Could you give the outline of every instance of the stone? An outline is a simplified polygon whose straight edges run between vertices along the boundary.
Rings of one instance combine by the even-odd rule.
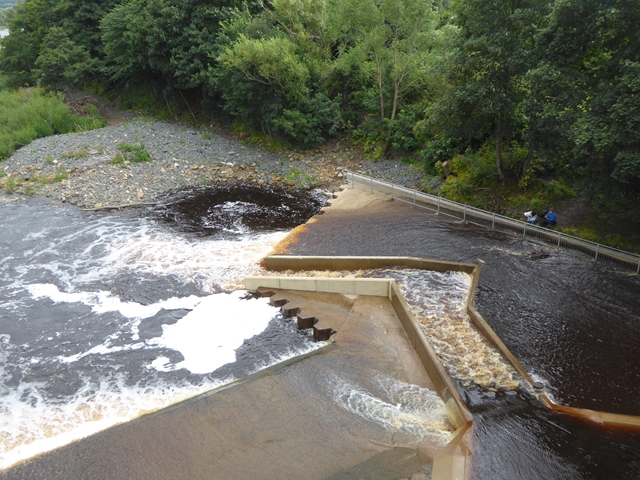
[[[544,383],[540,381],[535,381],[533,384],[534,388],[539,389],[545,388],[544,387]]]

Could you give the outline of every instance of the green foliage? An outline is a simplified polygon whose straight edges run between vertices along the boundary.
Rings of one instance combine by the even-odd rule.
[[[76,45],[61,27],[52,27],[44,38],[39,55],[35,62],[34,75],[40,82],[46,85],[60,86],[67,85],[76,85],[85,79],[95,68],[95,62],[90,57],[89,53],[84,47]]]
[[[521,130],[526,123],[523,111],[523,104],[529,88],[525,80],[527,71],[532,67],[535,59],[530,52],[533,46],[532,40],[538,26],[542,24],[546,13],[547,4],[538,0],[518,0],[509,2],[473,0],[456,3],[456,21],[461,30],[456,52],[450,59],[449,75],[451,87],[431,109],[432,118],[448,136],[472,137],[482,142],[493,139],[496,150],[495,157],[499,179],[504,180],[504,171],[502,155],[502,142]]]
[[[71,113],[69,109],[62,101],[61,95],[47,93],[37,88],[30,90],[20,90],[16,92],[0,91],[0,120],[0,144],[0,159],[7,158],[12,154],[15,149],[28,144],[34,139],[51,135],[103,127],[106,123],[106,119],[97,116],[97,109],[89,109],[89,116],[78,116]]]
[[[221,22],[228,21],[235,16],[239,8],[246,8],[250,11],[255,11],[258,2],[231,0],[209,3],[192,0],[160,0],[153,2],[133,0],[120,4],[101,19],[101,27],[105,53],[108,64],[107,70],[113,80],[137,83],[150,76],[157,78],[167,86],[187,89],[200,86],[205,81],[207,70],[217,62],[209,53],[216,42],[216,36]]]
[[[73,149],[68,151],[65,156],[70,159],[75,159],[86,158],[88,155],[88,150],[83,148],[79,148],[74,150]]]
[[[316,187],[322,184],[320,180],[310,175],[304,173],[300,170],[296,168],[291,168],[284,178],[285,179],[285,183],[291,186],[295,185],[302,189],[308,189]]]
[[[434,68],[440,61],[443,49],[451,30],[437,28],[438,13],[431,3],[421,0],[389,0],[375,1],[345,0],[336,2],[332,9],[332,20],[330,24],[331,39],[338,45],[340,54],[336,62],[337,70],[342,73],[362,72],[369,80],[367,95],[362,95],[364,107],[379,118],[377,128],[381,130],[377,136],[383,138],[382,154],[393,141],[399,149],[414,147],[412,131],[414,125],[406,125],[416,120],[414,113],[405,111],[398,125],[395,119],[402,110],[404,102],[408,101],[412,96],[432,89],[436,90],[437,76]],[[377,97],[376,106],[372,103],[374,89]],[[372,135],[366,135],[370,142]]]
[[[226,102],[225,109],[251,125],[267,124],[267,128],[282,115],[283,108],[300,106],[310,94],[307,84],[310,78],[309,71],[299,55],[296,45],[287,38],[272,38],[261,40],[253,40],[242,35],[218,57],[223,68],[216,71],[211,79],[220,90]]]
[[[465,0],[438,2],[427,0],[223,0],[208,3],[194,0],[24,0],[6,15],[11,35],[3,40],[0,55],[1,84],[14,86],[47,85],[59,88],[78,84],[100,93],[116,88],[119,107],[162,118],[219,116],[221,108],[244,126],[243,138],[280,148],[289,143],[309,148],[346,129],[376,160],[390,154],[422,159],[428,172],[449,159],[454,175],[443,188],[455,197],[477,199],[490,189],[496,194],[536,202],[553,195],[570,195],[562,186],[578,187],[608,217],[619,223],[640,222],[640,39],[638,0]],[[94,128],[102,123],[93,112],[72,121],[54,108],[12,122],[19,109],[0,104],[0,156],[5,157],[34,137],[75,129]],[[483,196],[484,205],[509,208],[505,199],[493,202]]]
[[[330,100],[323,92],[301,104],[300,109],[284,109],[281,117],[274,121],[274,125],[299,145],[307,148],[319,144],[329,137],[335,136],[342,127],[342,121],[338,102]]]
[[[152,157],[150,152],[145,147],[143,143],[131,144],[122,142],[117,145],[117,151],[115,156],[111,163],[112,164],[125,168],[128,163],[139,163],[152,161]]]
[[[5,180],[4,185],[4,189],[5,193],[10,194],[14,193],[16,191],[18,184],[14,177],[10,177]]]
[[[437,135],[427,141],[424,149],[421,153],[425,162],[425,166],[428,170],[434,167],[439,162],[441,163],[450,159],[458,152],[462,149],[463,143],[462,139],[448,136],[440,134],[442,135]]]

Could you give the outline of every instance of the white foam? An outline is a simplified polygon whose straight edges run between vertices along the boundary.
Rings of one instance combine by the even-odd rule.
[[[260,260],[270,252],[276,244],[286,236],[287,232],[278,232],[256,235],[248,235],[235,240],[203,239],[195,241],[157,231],[147,231],[125,238],[116,238],[107,247],[108,253],[101,261],[101,265],[83,278],[84,281],[97,279],[104,276],[111,276],[123,270],[128,270],[160,276],[172,275],[184,281],[194,281],[206,290],[211,290],[216,284],[226,288],[237,288],[241,286],[245,276],[257,273],[260,269],[258,264]]]
[[[136,302],[123,302],[117,297],[106,291],[69,293],[60,291],[58,287],[52,284],[32,284],[25,286],[34,299],[48,298],[55,303],[82,303],[91,307],[94,313],[118,312],[125,317],[138,319],[151,317],[163,309],[169,310],[174,309],[192,309],[202,301],[202,297],[198,297],[194,295],[180,298],[174,297],[148,305],[144,305]]]
[[[58,280],[68,292],[73,292],[78,284],[103,280],[122,273],[131,272],[161,276],[173,276],[184,282],[195,282],[205,290],[214,290],[217,285],[230,289],[239,288],[245,276],[259,272],[259,261],[271,251],[275,245],[287,235],[285,231],[256,234],[246,234],[236,239],[202,238],[196,239],[173,234],[162,229],[152,221],[144,218],[123,222],[110,217],[105,217],[93,221],[67,234],[48,229],[41,234],[43,241],[23,255],[31,260],[16,266],[12,287],[19,287],[34,269],[40,276],[43,269]],[[67,259],[64,253],[67,243],[74,250],[81,241],[84,249]]]
[[[73,303],[78,302],[92,307],[92,311],[96,313],[117,312],[130,319],[138,320],[151,317],[163,309],[187,309],[192,310],[174,325],[163,325],[163,335],[150,341],[112,347],[109,343],[116,338],[107,337],[103,343],[83,352],[68,357],[59,357],[62,362],[69,363],[74,362],[89,355],[101,355],[124,351],[138,350],[148,347],[164,347],[179,351],[185,359],[174,367],[174,369],[185,368],[196,374],[210,373],[221,366],[236,361],[235,351],[245,340],[262,332],[278,311],[268,303],[268,299],[240,299],[246,292],[242,291],[216,294],[205,297],[192,296],[181,298],[173,297],[167,300],[148,305],[144,305],[134,302],[123,302],[106,291],[68,293],[60,291],[57,286],[50,284],[33,284],[25,287],[35,299],[45,297],[57,303]],[[139,339],[138,332],[139,321],[135,321],[130,324],[134,340]],[[161,368],[165,371],[169,367],[164,363]]]
[[[150,340],[150,344],[177,350],[184,356],[184,360],[176,365],[175,368],[185,368],[195,374],[204,374],[212,372],[221,366],[236,361],[235,350],[243,344],[244,340],[263,332],[276,312],[275,308],[269,305],[267,299],[256,299],[238,300],[244,292],[239,291],[231,294],[216,294],[203,298],[197,307],[173,325],[163,325],[163,333],[161,337]]]
[[[381,375],[376,375],[371,378],[372,385],[368,386],[360,385],[332,374],[331,382],[333,386],[334,400],[342,407],[368,421],[374,422],[394,432],[401,433],[407,436],[417,443],[427,438],[443,443],[447,441],[452,431],[447,419],[444,409],[444,403],[437,393],[431,390]]]

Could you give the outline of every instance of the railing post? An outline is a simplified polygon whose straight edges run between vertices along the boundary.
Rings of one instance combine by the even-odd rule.
[[[495,228],[495,213],[493,213],[492,218],[492,230],[496,229]]]
[[[394,196],[394,184],[391,184],[391,197],[392,199],[396,198]]]
[[[466,204],[464,205],[463,214],[463,222],[466,222]]]
[[[413,194],[413,202],[415,206],[416,204],[416,192],[414,189]]]
[[[373,178],[370,178],[370,190],[372,194],[373,192]]]
[[[525,221],[524,225],[523,234],[523,238],[526,238],[526,230],[527,224]]]
[[[440,203],[441,197],[438,197],[438,205],[437,214],[441,213],[440,212]]]
[[[639,274],[640,274],[640,256],[638,260],[638,265],[636,273]]]
[[[599,252],[599,248],[600,244],[597,244],[596,247],[596,249],[594,261],[597,261]]]
[[[559,250],[560,246],[561,236],[563,234],[559,233],[558,236],[558,242],[557,247]]]

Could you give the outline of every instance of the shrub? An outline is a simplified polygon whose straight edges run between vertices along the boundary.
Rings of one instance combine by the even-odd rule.
[[[145,148],[144,144],[140,143],[136,144],[123,143],[119,143],[117,147],[117,152],[112,164],[123,167],[128,163],[135,163],[150,162],[152,159],[151,153]]]
[[[328,137],[336,135],[342,126],[339,103],[330,99],[326,94],[321,93],[303,103],[300,109],[283,109],[282,116],[274,121],[274,125],[299,145],[306,148],[316,145],[324,141]]]
[[[0,159],[9,157],[15,149],[28,144],[36,138],[82,130],[94,129],[105,126],[108,122],[99,113],[95,107],[88,107],[82,112],[82,116],[74,115],[62,100],[62,96],[58,94],[48,93],[41,89],[37,88],[29,90],[7,91],[0,91],[0,119],[4,119],[0,124]]]

